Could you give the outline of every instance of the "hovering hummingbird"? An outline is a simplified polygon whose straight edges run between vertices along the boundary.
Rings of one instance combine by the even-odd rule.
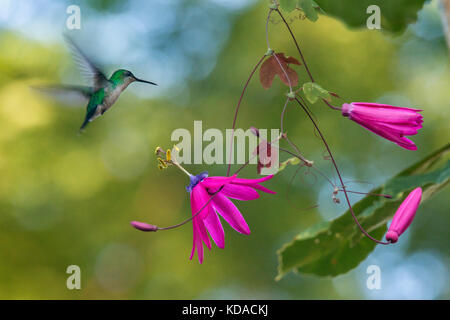
[[[43,86],[35,87],[36,89],[54,94],[75,94],[84,98],[87,103],[85,119],[80,128],[82,130],[92,121],[106,112],[116,101],[122,92],[127,88],[129,84],[136,81],[156,85],[156,83],[140,79],[134,76],[130,71],[123,69],[119,69],[114,72],[108,80],[105,75],[80,49],[71,38],[65,36],[66,41],[72,53],[75,62],[84,76],[91,82],[90,86],[57,85],[53,86]]]

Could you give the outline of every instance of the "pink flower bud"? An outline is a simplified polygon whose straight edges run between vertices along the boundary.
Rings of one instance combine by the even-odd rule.
[[[409,140],[404,136],[408,136],[417,134],[418,130],[422,128],[423,118],[418,109],[406,108],[374,103],[354,102],[349,104],[343,104],[342,109],[342,115],[357,123],[366,129],[380,136],[397,144],[403,148],[410,150],[416,150],[417,148],[413,141]]]
[[[130,224],[135,228],[142,231],[149,232],[149,231],[154,232],[158,230],[158,227],[154,225],[149,224],[142,222],[135,221],[131,221]]]
[[[386,239],[390,242],[394,243],[397,242],[398,238],[409,226],[414,218],[416,212],[420,203],[422,195],[422,190],[419,186],[411,192],[402,203],[396,212],[394,216],[388,231],[386,235]]]
[[[257,137],[259,137],[259,130],[255,127],[251,126],[250,129],[253,134]]]

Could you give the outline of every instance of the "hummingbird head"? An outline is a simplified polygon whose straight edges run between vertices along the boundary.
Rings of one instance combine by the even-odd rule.
[[[127,70],[121,69],[119,69],[113,73],[110,80],[117,83],[126,83],[127,85],[131,83],[136,81],[139,82],[147,83],[149,84],[156,85],[158,84],[152,82],[140,79],[134,76],[132,72]]]

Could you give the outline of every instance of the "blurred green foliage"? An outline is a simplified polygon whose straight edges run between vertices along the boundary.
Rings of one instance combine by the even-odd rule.
[[[317,0],[317,2],[324,11],[329,15],[343,20],[348,26],[355,27],[366,27],[366,20],[368,16],[361,13],[366,11],[369,6],[377,5],[380,8],[381,28],[386,31],[395,32],[399,32],[404,31],[409,24],[417,20],[417,13],[423,6],[426,0],[398,0],[394,1],[372,0],[352,0],[346,1],[344,5],[336,1],[330,0]],[[373,10],[369,13],[373,14]]]
[[[393,32],[399,32],[404,31],[409,24],[417,20],[417,13],[423,6],[426,0],[398,0],[394,1],[372,0],[346,0],[344,3],[332,0],[278,0],[279,5],[283,11],[291,12],[295,9],[301,10],[308,20],[315,21],[318,19],[318,13],[326,14],[341,20],[351,27],[365,27],[368,16],[361,13],[374,14],[373,9],[368,12],[367,11],[370,6],[378,6],[381,20],[381,28],[386,31]]]
[[[279,251],[279,273],[276,279],[280,279],[291,270],[323,276],[335,276],[345,273],[359,265],[377,245],[361,233],[353,219],[348,209],[343,215],[336,219],[314,225],[298,234],[293,241],[284,245]],[[381,239],[387,230],[387,224],[392,218],[397,209],[411,191],[420,186],[423,191],[422,204],[432,196],[447,186],[450,179],[450,161],[448,155],[450,151],[450,143],[444,147],[400,173],[381,186],[371,191],[372,194],[389,194],[392,198],[367,196],[355,204],[353,208],[358,220],[366,231],[374,235],[377,239]]]

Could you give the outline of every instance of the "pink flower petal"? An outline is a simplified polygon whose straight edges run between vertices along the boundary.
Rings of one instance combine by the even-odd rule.
[[[342,115],[349,118],[365,128],[382,137],[393,142],[406,149],[411,150],[418,149],[412,141],[404,137],[406,135],[413,135],[417,134],[418,130],[422,128],[423,116],[419,112],[423,110],[398,107],[382,104],[357,102],[356,103],[346,104],[342,104]]]
[[[273,175],[269,175],[263,178],[255,179],[236,178],[231,182],[236,184],[251,185],[258,184],[264,182],[273,178]]]
[[[201,238],[198,235],[196,238],[196,246],[198,255],[199,263],[202,264],[204,257],[204,251]]]
[[[398,145],[408,150],[417,150],[417,146],[414,143],[414,142],[409,139],[405,137],[403,137],[402,136],[400,144],[399,142]]]
[[[218,212],[230,225],[232,227],[237,231],[244,234],[250,234],[250,230],[245,220],[242,215],[234,204],[225,196],[219,193],[212,199],[213,206]]]
[[[232,181],[232,184],[236,184],[248,186],[254,189],[256,189],[267,193],[276,194],[276,192],[269,189],[263,186],[259,185],[259,183],[261,183],[270,179],[273,178],[273,174],[265,177],[257,179],[249,179],[237,178]]]
[[[199,233],[201,239],[208,249],[211,249],[211,243],[205,226],[204,221],[204,220],[199,217],[194,218],[196,221],[198,231],[198,235]]]
[[[207,207],[203,208],[208,200],[208,195],[206,191],[201,184],[197,184],[191,192],[191,211],[194,216],[199,210],[203,210],[192,220],[193,225],[194,239],[193,251],[197,248],[200,264],[203,260],[203,243],[205,243],[208,248],[211,249],[211,245],[210,240],[207,234],[205,226],[203,220],[207,215],[208,211]],[[193,254],[191,252],[191,260]]]
[[[372,132],[386,139],[396,143],[400,146],[404,148],[409,150],[413,150],[417,149],[414,143],[410,140],[403,137],[397,133],[395,133],[385,127],[380,126],[377,122],[367,122],[361,119],[357,116],[355,116],[351,119],[363,127]]]
[[[193,244],[190,257],[189,259],[192,260],[193,257],[195,252],[196,246],[196,236],[195,227],[193,227]]]
[[[205,188],[217,188],[217,189],[224,185],[229,183],[233,181],[236,177],[236,175],[232,175],[234,176],[226,177],[209,177],[204,179],[201,183]]]
[[[193,221],[193,245],[190,257],[190,261],[193,258],[196,248],[197,250],[199,262],[201,264],[203,261],[204,256],[203,251],[203,247],[202,242],[198,234],[197,228],[195,223]]]
[[[385,123],[377,123],[378,126],[386,128],[386,130],[390,130],[390,131],[400,135],[415,135],[421,127],[423,126],[419,125],[412,126],[395,124]]]
[[[198,183],[193,189],[190,194],[191,202],[191,210],[193,215],[196,214],[199,210],[203,210],[198,214],[200,218],[204,219],[208,213],[207,207],[203,208],[208,201],[210,197],[210,196],[204,187],[201,183]]]
[[[410,111],[419,112],[424,111],[421,109],[410,108],[402,107],[398,107],[390,105],[384,104],[375,103],[361,102],[352,102],[353,105],[365,107],[383,108],[396,109],[401,109]]]
[[[266,193],[272,194],[276,194],[276,192],[269,189],[265,187],[258,184],[254,184],[256,185],[248,185],[255,189],[262,191]]]
[[[367,121],[378,121],[388,123],[398,123],[406,124],[410,123],[412,124],[417,123],[417,121],[421,119],[421,115],[416,113],[412,111],[405,110],[385,109],[384,110],[368,108],[362,109],[354,108],[350,116],[351,120],[355,115]]]
[[[214,177],[202,178],[202,174],[191,178],[191,183],[187,189],[190,193],[191,207],[192,215],[195,216],[192,220],[193,228],[193,245],[190,257],[191,260],[197,250],[199,262],[203,263],[204,253],[203,242],[211,250],[211,245],[209,234],[218,247],[224,248],[224,231],[218,215],[219,214],[237,231],[244,234],[250,234],[250,230],[244,218],[237,208],[228,197],[240,200],[253,200],[258,198],[259,196],[255,189],[270,193],[274,192],[258,184],[272,178],[274,176],[268,176],[258,179],[238,179],[236,175],[229,177]],[[212,195],[221,188],[221,193],[217,193],[212,200]]]
[[[254,200],[259,198],[259,195],[252,187],[241,185],[230,183],[232,184],[229,184],[225,185],[221,192],[223,194],[228,197],[239,200],[247,201],[250,200]]]
[[[204,220],[204,223],[208,231],[215,243],[218,247],[223,249],[225,244],[224,241],[224,231],[221,223],[218,216],[211,205],[208,206],[210,212],[208,214]]]

